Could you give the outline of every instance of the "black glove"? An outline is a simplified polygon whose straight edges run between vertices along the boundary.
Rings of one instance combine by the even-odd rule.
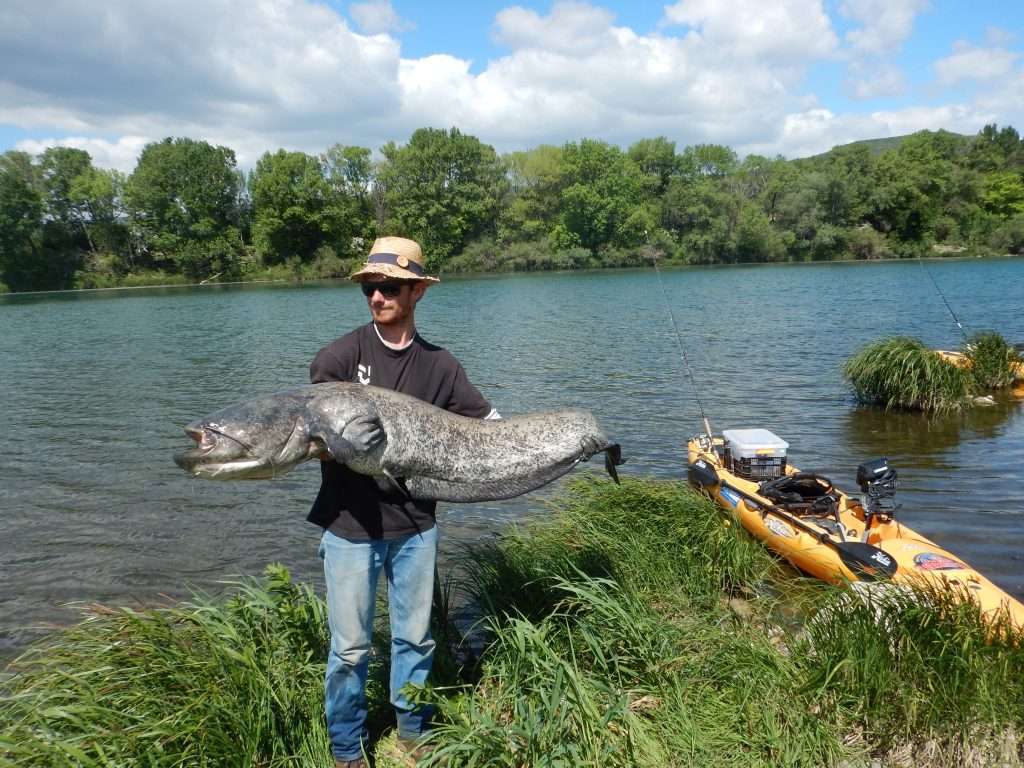
[[[370,452],[384,440],[384,433],[380,423],[376,418],[368,417],[358,417],[346,425],[342,433],[342,438],[351,444],[354,454],[362,454]]]

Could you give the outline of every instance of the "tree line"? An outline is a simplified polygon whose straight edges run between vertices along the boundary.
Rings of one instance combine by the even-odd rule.
[[[713,143],[678,148],[664,137],[639,140],[627,149],[590,139],[499,155],[494,148],[457,129],[419,128],[404,145],[386,143],[376,159],[369,148],[337,144],[319,156],[284,149],[265,153],[247,175],[239,170],[233,149],[190,138],[169,138],[145,146],[131,175],[95,167],[87,151],[55,146],[34,157],[16,150],[0,154],[0,290],[30,290],[234,279],[335,277],[347,274],[378,233],[398,233],[420,240],[433,272],[537,270],[649,264],[651,259],[696,264],[907,257],[938,252],[1024,253],[1024,142],[1013,127],[990,124],[973,137],[924,130],[895,142],[858,142],[815,157],[795,160],[749,155],[741,160],[731,148]]]

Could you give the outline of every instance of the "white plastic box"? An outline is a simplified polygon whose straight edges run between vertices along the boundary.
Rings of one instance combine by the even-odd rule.
[[[766,429],[735,429],[723,431],[727,467],[740,476],[753,481],[771,480],[781,477],[785,472],[788,443]]]
[[[723,431],[722,435],[733,457],[749,458],[760,457],[787,457],[788,443],[766,429],[757,428],[755,429],[735,429]]]

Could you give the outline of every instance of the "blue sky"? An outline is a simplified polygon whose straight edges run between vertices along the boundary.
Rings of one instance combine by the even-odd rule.
[[[249,0],[112,0],[101,6],[81,0],[5,0],[0,11],[0,148],[37,152],[56,143],[86,148],[99,165],[130,171],[144,144],[170,135],[200,138],[234,148],[244,168],[265,152],[283,147],[317,153],[338,142],[378,148],[386,141],[404,142],[418,126],[458,127],[505,151],[590,137],[626,145],[640,138],[664,135],[679,145],[709,142],[728,144],[740,152],[805,156],[848,141],[940,128],[972,134],[990,121],[1024,130],[1024,2],[919,0],[680,0],[672,3],[608,2],[415,2],[411,0],[276,0],[257,4]]]

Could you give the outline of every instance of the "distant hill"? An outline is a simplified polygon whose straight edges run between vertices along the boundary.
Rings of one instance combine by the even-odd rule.
[[[891,137],[861,140],[842,145],[838,145],[827,152],[812,156],[806,159],[820,158],[829,154],[832,150],[847,146],[867,146],[873,156],[877,156],[885,152],[896,148],[907,138],[912,134]],[[961,138],[965,143],[973,140],[975,137],[971,135],[957,134],[952,134]]]

